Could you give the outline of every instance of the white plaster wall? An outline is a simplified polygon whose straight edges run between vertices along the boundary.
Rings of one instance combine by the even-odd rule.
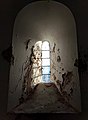
[[[38,41],[41,41],[48,40],[50,43],[52,49],[54,43],[56,43],[56,54],[58,48],[60,49],[60,53],[59,54],[61,58],[61,62],[60,63],[56,63],[56,66],[59,71],[63,73],[60,68],[60,67],[64,68],[64,72],[69,71],[73,71],[74,76],[73,77],[75,85],[75,91],[73,99],[71,102],[79,109],[80,109],[80,91],[78,73],[78,69],[74,67],[74,62],[77,57],[78,59],[77,50],[77,42],[76,27],[74,18],[72,14],[68,8],[61,4],[56,2],[47,2],[40,1],[42,2],[35,2],[30,4],[21,10],[18,14],[15,21],[14,26],[12,42],[13,48],[13,54],[15,58],[14,62],[14,66],[11,66],[10,73],[9,89],[8,104],[8,111],[12,108],[17,105],[22,92],[22,80],[19,80],[20,79],[22,68],[23,63],[26,61],[27,56],[30,56],[31,51],[31,47]],[[28,50],[26,52],[24,42],[30,38],[31,39]],[[62,80],[62,74],[58,74],[58,78],[61,82]],[[17,87],[15,91],[15,87],[17,84],[19,85]],[[18,84],[18,80],[19,81],[19,84]],[[57,58],[57,53],[56,56]],[[13,93],[10,92],[12,91]]]

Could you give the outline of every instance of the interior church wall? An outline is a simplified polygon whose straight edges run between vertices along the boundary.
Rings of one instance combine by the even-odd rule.
[[[13,32],[12,44],[13,50],[12,48],[12,53],[14,57],[14,65],[11,65],[10,71],[10,75],[9,88],[8,110],[18,104],[19,104],[19,98],[21,97],[23,80],[25,74],[24,70],[25,62],[30,58],[32,45],[33,47],[37,41],[42,41],[46,40],[49,41],[50,45],[51,57],[52,60],[51,65],[51,78],[54,82],[58,88],[59,91],[63,94],[65,94],[64,97],[69,94],[72,88],[73,92],[69,101],[72,104],[80,111],[80,92],[78,72],[78,68],[74,66],[75,60],[76,59],[78,59],[77,46],[77,40],[76,27],[75,20],[71,12],[68,8],[63,5],[59,4],[60,3],[57,4],[54,2],[49,3],[45,2],[41,2],[39,3],[34,3],[30,4],[21,10],[18,14],[15,21]],[[69,79],[68,82],[69,84],[63,82],[64,80]],[[61,86],[62,84],[66,84],[66,86],[64,85],[66,87]],[[62,87],[64,90],[61,91],[60,87]],[[70,76],[70,78],[66,78],[66,76]],[[28,41],[28,46],[27,44]]]
[[[0,91],[0,119],[6,120],[7,119],[9,120],[14,119],[12,120],[19,119],[23,120],[26,119],[40,119],[44,118],[47,119],[52,119],[54,120],[55,118],[60,119],[66,119],[71,120],[69,119],[78,120],[87,120],[88,118],[88,86],[87,81],[88,75],[88,71],[85,71],[79,74],[80,78],[81,85],[80,83],[81,89],[82,109],[82,113],[78,114],[59,114],[57,115],[53,114],[48,116],[44,114],[45,115],[39,116],[41,115],[19,115],[14,114],[10,115],[10,116],[6,114],[7,112],[7,106],[8,92],[9,74],[9,69],[10,65],[8,63],[0,54]],[[4,50],[8,48],[12,39],[12,34],[15,17],[16,15],[19,11],[21,9],[26,5],[30,2],[29,1],[19,0],[20,1],[14,0],[7,0],[9,1],[2,0],[4,1],[0,1],[0,8],[1,14],[0,21],[0,39],[1,37],[0,44],[0,53]],[[85,1],[76,0],[72,1],[68,0],[56,0],[58,1],[65,4],[66,5],[71,9],[74,14],[76,20],[78,41],[78,49],[80,54],[82,55],[86,54],[87,56],[88,46],[87,42],[88,36],[88,32],[87,34],[88,28],[88,23],[87,25],[88,18],[87,14],[88,8],[88,2],[87,0],[84,2]]]

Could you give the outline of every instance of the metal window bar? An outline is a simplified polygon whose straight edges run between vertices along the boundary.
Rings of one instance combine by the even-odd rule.
[[[41,74],[44,75],[51,75],[49,74]]]

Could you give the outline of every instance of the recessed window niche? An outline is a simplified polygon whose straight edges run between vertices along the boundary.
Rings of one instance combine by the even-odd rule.
[[[64,5],[58,2],[53,1],[47,2],[49,1],[36,1],[38,2],[33,2],[29,4],[20,11],[17,15],[14,25],[12,41],[12,46],[13,48],[12,53],[14,57],[14,65],[11,65],[10,72],[9,88],[8,99],[8,112],[21,113],[76,113],[81,111],[80,88],[79,80],[78,69],[74,64],[75,62],[78,58],[77,46],[77,42],[76,25],[75,20],[70,10]]]

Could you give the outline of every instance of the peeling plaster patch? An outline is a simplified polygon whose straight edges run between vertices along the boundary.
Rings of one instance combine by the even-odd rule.
[[[60,52],[60,51],[59,47],[57,51]]]
[[[57,84],[60,88],[60,93],[62,90],[61,81],[59,80],[56,81]]]
[[[35,63],[38,64],[38,59],[36,58],[42,55],[37,53],[37,51],[34,52],[35,46],[32,46],[32,48],[31,48],[31,54],[29,58],[27,57],[27,60],[26,60],[25,67],[24,67],[24,71],[26,71],[24,76],[23,87],[22,89],[23,92],[22,92],[21,98],[19,98],[19,102],[20,104],[24,102],[24,93],[26,95],[26,99],[29,98],[29,96],[33,95],[33,91],[35,91],[38,85],[38,84],[35,87],[32,88],[31,84],[33,84],[34,83],[34,81],[32,77],[33,76],[33,70],[32,70],[33,65]],[[60,82],[60,80],[57,80],[57,77],[56,77],[56,72],[58,72],[58,70],[56,69],[56,64],[54,64],[54,61],[52,60],[52,64],[51,65],[52,65],[52,68],[50,68],[54,70],[54,73],[51,75],[55,83],[58,85],[55,87],[60,88],[58,89],[59,90],[57,94],[61,94],[61,96],[63,98],[59,99],[60,102],[62,102],[63,104],[67,104],[67,105],[71,103],[69,103],[69,99],[70,99],[73,93],[73,88],[70,88],[69,93],[64,89],[68,83],[71,82],[72,79],[72,76],[73,76],[72,72],[68,72],[63,74],[60,71],[59,74],[62,74],[63,82]],[[46,87],[51,87],[51,84],[47,84]],[[64,68],[60,67],[61,70],[64,71]],[[36,49],[39,49],[39,47],[38,46],[36,46]],[[54,44],[54,48],[53,49],[55,49],[55,44]],[[42,94],[45,90],[42,91]],[[36,57],[37,54],[39,55]],[[61,64],[63,64],[62,62]],[[52,51],[51,54],[52,54]]]
[[[72,79],[73,73],[72,72],[68,72],[63,74],[62,75],[63,81],[62,84],[63,89]]]
[[[57,56],[57,62],[61,62],[61,58],[60,55]],[[57,53],[58,51],[58,54],[60,53],[60,49],[58,47]]]
[[[33,88],[34,81],[33,76],[33,64],[37,64],[35,65],[39,66],[39,59],[37,58],[41,57],[41,54],[38,52],[36,51],[40,51],[40,50],[39,46],[32,46],[31,51],[30,57],[27,56],[27,59],[24,66],[24,73],[25,73],[24,75],[22,89],[22,93],[20,98],[19,99],[19,104],[25,103],[23,102],[30,98],[32,94],[33,95],[38,85],[37,83]],[[68,92],[67,92],[65,88],[68,83],[70,83],[72,79],[73,74],[71,73],[73,72],[69,72],[62,74],[63,73],[61,72],[58,73],[63,75],[62,76],[63,80],[62,82],[59,80],[57,80],[57,76],[56,75],[58,72],[57,68],[56,67],[56,63],[55,65],[56,61],[53,59],[51,60],[52,62],[51,67],[52,65],[51,72],[53,69],[53,74],[51,74],[51,76],[54,82],[54,85],[55,83],[58,90],[58,93],[56,94],[61,94],[61,99],[59,99],[60,102],[67,105],[67,106],[70,105],[72,107],[69,102],[70,99],[73,93],[73,88],[70,88]],[[56,54],[55,52],[55,48],[56,44],[54,43],[53,51],[50,53]],[[60,62],[61,60],[60,56],[58,56],[58,60],[57,61]],[[46,87],[51,87],[51,84],[46,84]],[[61,71],[64,71],[64,68],[60,67]],[[42,92],[43,94],[45,90],[43,90]],[[40,72],[38,74],[41,72],[41,69],[39,69]],[[61,65],[63,64],[62,62]]]
[[[55,53],[56,43],[54,43],[53,49],[53,53],[54,51]]]
[[[5,60],[11,64],[14,65],[14,57],[12,53],[12,43],[7,49],[2,52],[2,55]]]
[[[51,65],[51,69],[52,69],[57,72],[59,71],[56,69],[56,65],[54,63],[52,64]]]
[[[32,78],[32,74],[33,72],[32,67],[33,63],[33,59],[32,59],[34,55],[33,52],[33,50],[34,46],[32,46],[31,50],[31,54],[29,58],[27,56],[27,59],[25,63],[24,70],[25,75],[24,75],[22,89],[22,95],[25,95],[23,94],[29,95],[32,90],[31,86]],[[35,58],[35,57],[34,56],[34,58]]]
[[[31,40],[32,39],[29,39],[24,42],[25,46],[26,51],[28,49],[28,45]]]
[[[64,68],[62,68],[62,71],[64,71]]]
[[[61,57],[59,56],[57,56],[57,62],[61,62]]]
[[[63,65],[63,63],[60,64]]]
[[[53,74],[54,81],[55,79],[56,81],[56,76]]]
[[[58,90],[58,94],[61,94],[62,98],[61,96],[61,99],[58,100],[64,104],[70,105],[72,107],[69,102],[70,99],[73,93],[73,88],[70,88],[68,92],[65,90],[66,84],[67,86],[69,82],[70,83],[72,79],[73,73],[72,72],[68,72],[63,74],[62,73],[63,82],[62,82],[59,80],[57,80],[55,74],[53,74],[53,78],[55,83],[56,83],[56,87],[57,87],[59,91]],[[64,69],[63,67],[62,69]],[[73,109],[75,109],[74,107]]]
[[[73,88],[70,88],[70,95],[74,94],[73,93]]]
[[[41,63],[40,65],[41,61],[41,58],[40,60],[41,56],[41,47],[42,41],[38,41],[35,45],[36,46],[32,46],[31,50],[31,54],[29,58],[28,57],[28,61],[27,59],[25,65],[24,69],[24,73],[25,73],[24,77],[22,91],[23,91],[22,95],[23,94],[29,95],[32,90],[39,82],[41,75],[42,68],[41,67]],[[39,69],[36,69],[37,68]]]
[[[33,83],[34,83],[34,79],[32,78],[33,74],[33,69],[32,71],[33,64],[37,64],[37,66],[39,66],[38,63],[39,59],[37,58],[41,57],[41,54],[37,53],[37,51],[40,51],[40,48],[38,44],[36,42],[36,46],[32,46],[31,50],[31,54],[29,58],[27,56],[27,58],[24,69],[25,74],[24,77],[22,89],[22,95],[27,94],[25,95],[29,95],[31,91]],[[58,72],[57,68],[56,70],[56,65],[54,64],[52,64],[52,68],[50,69],[54,69],[54,71]],[[57,75],[53,74],[53,78],[55,82],[57,79],[56,80],[56,76]],[[51,52],[55,52],[55,48],[56,44],[54,43],[53,51]],[[41,69],[38,70],[41,72]]]
[[[73,94],[73,88],[70,88],[69,93],[67,91],[63,90],[62,93],[64,99],[65,97],[65,100],[69,102],[69,101],[71,98]]]

